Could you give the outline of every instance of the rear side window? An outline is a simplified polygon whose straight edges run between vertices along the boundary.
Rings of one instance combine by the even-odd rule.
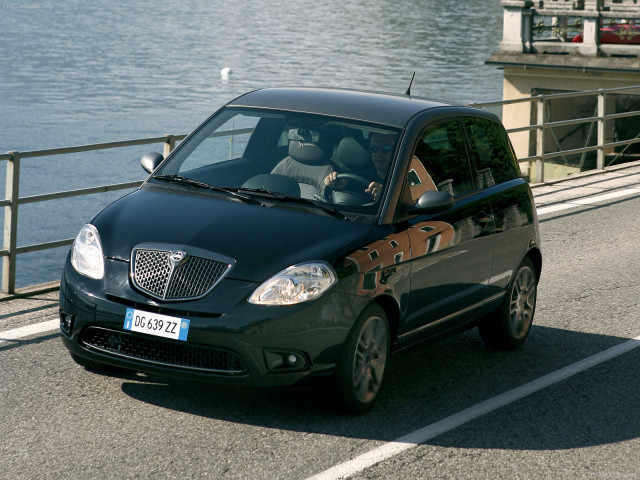
[[[477,169],[477,181],[479,188],[485,188],[517,178],[521,176],[520,172],[508,140],[507,134],[502,126],[489,120],[480,118],[466,117],[464,122],[470,141],[472,153],[476,161]]]

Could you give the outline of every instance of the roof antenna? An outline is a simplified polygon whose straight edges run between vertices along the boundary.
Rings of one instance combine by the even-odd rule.
[[[405,93],[405,95],[410,96],[411,94],[411,88],[413,81],[415,77],[415,71],[414,71],[408,88],[407,89]]]

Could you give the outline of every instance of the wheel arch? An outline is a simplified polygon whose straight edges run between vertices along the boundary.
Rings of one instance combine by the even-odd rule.
[[[533,263],[536,270],[537,280],[539,281],[541,276],[542,268],[542,256],[540,250],[537,248],[531,248],[527,253],[527,257],[529,257]]]
[[[376,297],[372,303],[379,305],[385,312],[389,323],[390,335],[390,342],[393,347],[399,327],[400,311],[397,301],[393,297],[386,295],[382,295],[377,297]]]

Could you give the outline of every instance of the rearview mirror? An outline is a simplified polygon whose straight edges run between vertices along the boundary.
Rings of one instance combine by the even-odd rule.
[[[140,162],[142,167],[147,173],[151,174],[160,164],[164,159],[163,155],[157,152],[150,152],[143,155]]]
[[[432,214],[445,211],[452,207],[454,203],[454,199],[448,192],[442,191],[427,191],[422,194],[414,205],[407,207],[407,214]]]

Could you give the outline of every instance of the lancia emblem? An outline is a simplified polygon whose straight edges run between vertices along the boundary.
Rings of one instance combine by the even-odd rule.
[[[171,251],[169,257],[170,261],[174,267],[176,267],[182,263],[187,257],[188,255],[186,252],[177,250],[178,251]]]

